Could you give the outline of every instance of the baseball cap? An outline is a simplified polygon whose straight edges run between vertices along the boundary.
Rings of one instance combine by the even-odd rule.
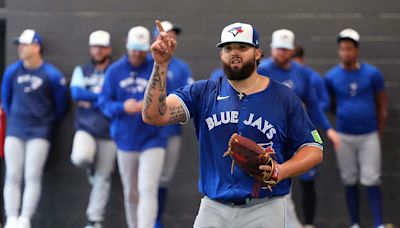
[[[148,51],[150,48],[150,33],[148,29],[142,26],[137,26],[135,27],[134,27],[129,30],[127,39],[126,48],[129,50]]]
[[[295,36],[293,32],[289,30],[285,29],[281,29],[273,32],[272,35],[271,48],[282,48],[292,50],[294,49],[294,44]]]
[[[107,32],[102,30],[99,30],[92,32],[89,37],[89,46],[102,46],[106,47],[110,46],[110,33]]]
[[[165,32],[174,31],[175,31],[178,36],[181,33],[182,29],[180,26],[169,21],[162,21],[161,24]],[[158,37],[159,33],[157,26],[154,29],[153,34],[154,38]]]
[[[358,32],[353,29],[349,28],[347,28],[343,30],[337,35],[337,40],[338,42],[342,40],[343,39],[350,39],[357,43],[360,41],[360,36]]]
[[[14,43],[17,44],[31,44],[35,43],[40,45],[41,47],[42,45],[42,39],[38,32],[32,29],[25,29],[20,35],[20,36],[14,39]]]
[[[227,44],[230,43],[243,43],[251,45],[257,48],[259,48],[259,36],[256,30],[249,24],[241,23],[237,22],[229,25],[224,28],[221,33],[221,42],[216,45],[218,47],[222,47]]]

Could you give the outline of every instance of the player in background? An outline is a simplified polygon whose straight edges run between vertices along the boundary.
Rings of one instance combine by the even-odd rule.
[[[160,177],[164,161],[166,142],[166,136],[162,133],[162,128],[149,125],[143,122],[141,114],[144,92],[151,74],[153,67],[153,61],[151,57],[148,53],[150,46],[150,33],[145,27],[137,26],[129,30],[126,44],[127,54],[123,56],[111,65],[106,72],[105,80],[99,102],[103,113],[111,119],[111,136],[117,144],[117,159],[124,192],[124,200],[126,217],[127,223],[129,228],[153,228],[155,224],[158,209],[157,196]]]
[[[285,29],[273,31],[271,45],[271,57],[262,59],[258,68],[258,72],[263,75],[282,83],[292,89],[298,96],[304,104],[312,122],[326,132],[327,136],[333,143],[335,148],[340,146],[340,140],[336,132],[332,127],[319,102],[315,91],[312,86],[311,79],[306,69],[302,66],[292,60],[292,56],[294,47],[294,39],[295,37],[293,32]]]
[[[315,90],[318,100],[319,101],[321,106],[324,111],[328,111],[329,107],[330,100],[329,99],[329,95],[325,85],[324,78],[315,70],[306,64],[304,57],[305,53],[304,49],[303,47],[299,45],[295,45],[295,47],[293,51],[292,59],[297,63],[303,66],[311,77],[311,81],[312,85]]]
[[[4,189],[4,203],[7,219],[5,228],[31,228],[31,219],[35,212],[40,198],[41,190],[41,182],[44,166],[48,156],[51,137],[54,132],[56,123],[63,117],[66,106],[66,82],[62,73],[54,66],[43,59],[41,54],[43,47],[41,36],[34,30],[28,29],[23,31],[15,41],[18,46],[19,60],[8,66],[3,75],[2,88],[2,105],[7,117],[7,126],[5,144],[6,179]],[[21,185],[25,186],[22,194]]]
[[[259,49],[258,34],[250,24],[236,23],[226,26],[221,32],[221,41],[217,46],[221,48],[220,55],[226,76],[217,81],[207,80],[199,81],[179,89],[167,97],[166,84],[166,72],[176,44],[163,30],[161,24],[157,21],[161,36],[152,45],[152,54],[155,60],[154,69],[147,87],[142,115],[146,122],[157,125],[163,125],[188,122],[193,117],[200,148],[200,165],[199,190],[204,196],[193,227],[285,227],[285,219],[284,196],[290,191],[290,177],[300,174],[322,161],[322,141],[307,116],[298,98],[291,90],[284,86],[258,74],[256,70],[257,62],[261,57],[261,50]],[[250,138],[256,142],[269,147],[278,154],[279,184],[271,190],[260,188],[253,178],[246,174],[237,166],[233,173],[231,159],[223,156],[227,148],[229,139],[234,132]],[[260,166],[260,170],[269,170],[270,166]]]
[[[352,224],[351,228],[360,228],[359,205],[359,197],[358,182],[367,188],[368,201],[374,221],[375,227],[383,228],[382,203],[382,196],[380,187],[381,179],[381,141],[387,117],[387,99],[384,86],[384,78],[380,71],[375,67],[367,63],[359,62],[360,40],[360,36],[358,32],[352,29],[345,29],[338,34],[337,39],[340,63],[328,71],[325,78],[328,91],[331,96],[332,105],[336,115],[336,125],[343,145],[336,151],[337,158],[342,181],[345,186],[346,200]]]
[[[314,166],[314,168],[300,176],[300,180],[302,191],[302,208],[304,217],[303,219],[304,227],[299,221],[296,213],[294,203],[290,193],[287,202],[287,211],[289,223],[287,228],[295,228],[300,227],[309,228],[313,228],[314,226],[315,217],[317,201],[317,196],[315,184],[315,179],[318,175],[318,168]],[[327,110],[329,105],[329,96],[323,79],[318,72],[317,72],[309,66],[305,65],[304,50],[302,46],[296,45],[293,51],[292,59],[297,63],[305,67],[306,70],[311,79],[311,83],[316,92],[317,97],[323,110]]]
[[[74,165],[88,169],[89,177],[89,181],[92,187],[86,212],[88,222],[85,228],[102,228],[101,222],[104,220],[105,209],[108,202],[111,185],[111,175],[114,169],[116,153],[116,147],[109,133],[109,119],[101,112],[97,103],[103,85],[105,72],[111,62],[111,53],[112,51],[109,32],[99,30],[91,33],[89,37],[89,50],[91,61],[85,64],[76,66],[72,75],[72,79],[70,87],[72,99],[77,103],[77,109],[75,117],[75,126],[76,130],[74,138],[71,156],[71,160]]]
[[[170,187],[170,183],[172,179],[178,162],[181,146],[181,138],[182,130],[180,124],[174,124],[164,128],[164,132],[168,138],[168,140],[164,164],[160,180],[160,185],[158,193],[158,213],[155,228],[163,228],[162,220],[164,211],[165,211],[168,193],[168,188]],[[169,94],[181,87],[193,83],[192,72],[187,63],[183,60],[175,56],[173,56],[168,66],[167,77],[168,82],[167,85],[167,93]],[[170,37],[176,41],[177,41],[177,36],[181,33],[181,29],[179,26],[168,21],[163,21],[161,24]],[[154,39],[158,39],[159,33],[157,27],[154,28]]]
[[[272,36],[272,40],[270,45],[271,49],[271,57],[262,60],[258,68],[258,72],[263,75],[267,76],[282,83],[295,91],[304,104],[312,122],[326,132],[327,136],[333,143],[335,148],[338,148],[340,144],[340,140],[336,132],[332,127],[321,106],[312,82],[312,77],[310,73],[310,70],[292,60],[295,36],[292,31],[285,29],[281,29],[273,32]],[[312,226],[315,208],[315,190],[313,183],[308,182],[304,182],[303,189],[307,188],[307,190],[302,192],[305,194],[307,199],[311,201],[304,204],[306,211],[305,210],[306,219],[305,223]],[[300,225],[295,212],[291,194],[289,194],[287,207],[288,211],[288,226],[295,228],[300,226]],[[315,167],[300,177],[304,180],[310,180],[314,178],[317,172]]]

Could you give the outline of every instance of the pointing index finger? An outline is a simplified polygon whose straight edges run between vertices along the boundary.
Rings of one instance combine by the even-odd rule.
[[[160,21],[158,20],[155,21],[155,22],[158,29],[160,33],[163,32],[165,32],[162,26]]]

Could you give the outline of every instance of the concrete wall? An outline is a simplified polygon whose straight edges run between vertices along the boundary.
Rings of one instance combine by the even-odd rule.
[[[74,66],[87,60],[87,42],[89,33],[96,29],[104,29],[111,32],[115,58],[124,53],[124,38],[129,28],[140,24],[152,29],[154,19],[170,20],[183,25],[183,33],[179,40],[177,55],[187,60],[193,70],[195,79],[206,79],[211,71],[219,65],[217,44],[221,29],[229,23],[239,21],[251,23],[255,26],[261,35],[261,45],[268,55],[269,49],[270,35],[274,29],[287,28],[295,32],[297,41],[305,46],[309,64],[323,73],[337,62],[335,36],[342,28],[351,27],[359,31],[361,35],[362,59],[379,67],[384,72],[389,100],[389,119],[383,143],[383,184],[385,221],[400,224],[398,204],[400,204],[400,170],[398,163],[400,156],[397,141],[399,133],[400,83],[398,72],[400,65],[400,3],[396,0],[379,1],[371,0],[340,0],[336,1],[300,0],[263,1],[255,0],[240,1],[220,0],[172,0],[168,1],[152,0],[143,1],[129,0],[115,0],[111,1],[99,0],[8,0],[0,14],[6,21],[6,62],[10,63],[16,60],[16,49],[11,43],[11,38],[17,36],[24,28],[33,28],[39,31],[44,38],[45,49],[44,57],[58,66],[69,79]],[[46,169],[42,201],[34,221],[34,227],[56,227],[61,228],[82,227],[85,221],[84,213],[89,187],[86,181],[84,172],[76,169],[70,165],[68,160],[73,132],[72,125],[72,107],[59,129]],[[196,215],[200,197],[196,189],[196,184],[198,171],[196,142],[191,124],[184,128],[184,143],[179,165],[172,187],[166,217],[167,227],[190,227]],[[318,227],[346,227],[348,223],[343,192],[331,144],[327,142],[325,160],[321,167],[321,174],[318,180],[318,208],[317,223]],[[122,197],[120,183],[117,175],[115,175],[112,195],[107,214],[106,227],[124,227]],[[368,226],[372,227],[371,215],[367,209],[367,201],[363,190],[362,201],[362,218]],[[300,189],[295,180],[294,192],[295,200],[299,201]]]

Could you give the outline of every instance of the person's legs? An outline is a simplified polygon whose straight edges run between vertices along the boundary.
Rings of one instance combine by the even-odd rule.
[[[109,198],[109,194],[111,186],[111,175],[114,169],[115,163],[116,152],[116,148],[115,144],[112,140],[104,139],[97,139],[97,150],[94,167],[94,171],[93,186],[90,195],[88,207],[86,213],[89,221],[94,222],[102,222],[104,218],[105,208],[108,202]]]
[[[123,186],[124,201],[125,209],[125,214],[128,228],[137,228],[137,220],[138,192],[137,188],[139,159],[140,153],[130,151],[130,152],[118,150],[117,155],[118,166],[122,184]]]
[[[367,186],[367,191],[369,206],[374,219],[374,223],[375,227],[383,226],[382,200],[382,196],[380,188],[381,176],[381,153],[379,137],[377,133],[373,133],[366,136],[365,137],[360,145],[359,161],[360,165],[361,175],[361,184]]]
[[[268,228],[287,227],[286,220],[286,197],[276,197],[269,199],[254,199],[262,201],[253,205],[246,206],[235,207],[233,211],[234,218],[232,224],[231,228],[240,228],[244,227],[249,228]]]
[[[304,219],[304,224],[307,225],[314,225],[315,216],[316,208],[316,195],[315,180],[311,179],[313,180],[304,181],[306,180],[301,180],[302,192],[303,197],[302,198],[302,203],[304,215],[305,221]]]
[[[11,136],[7,136],[5,140],[5,146],[4,144],[5,153],[6,175],[4,189],[4,205],[7,218],[6,228],[10,227],[15,226],[19,213],[21,201],[21,187],[22,182],[24,165],[25,149],[25,144],[24,140]]]
[[[49,151],[50,145],[49,140],[38,138],[27,140],[26,146],[25,169],[25,187],[23,195],[23,199],[21,215],[22,216],[30,219],[33,215],[35,211],[39,201],[41,193],[41,181],[43,173],[45,163],[47,159]]]
[[[138,184],[139,200],[137,212],[138,220],[138,228],[145,228],[154,227],[158,208],[157,195],[161,173],[164,161],[165,152],[165,148],[151,148],[141,152],[139,160]]]
[[[161,228],[163,227],[162,223],[162,219],[166,204],[168,193],[168,188],[174,174],[179,158],[180,151],[181,145],[181,136],[173,136],[168,139],[167,149],[166,151],[164,164],[160,179],[160,185],[158,193],[158,212],[157,217],[156,224],[155,228]]]
[[[289,228],[302,228],[302,226],[298,218],[295,210],[295,206],[292,197],[292,189],[289,194],[285,196],[286,198],[286,210],[287,218],[286,227]]]
[[[200,207],[194,223],[193,228],[229,228],[231,223],[230,216],[232,216],[232,208],[212,200],[207,197],[202,197]]]
[[[337,159],[342,181],[345,185],[346,198],[346,202],[351,220],[352,224],[359,224],[360,221],[359,216],[359,196],[357,183],[358,179],[358,168],[357,147],[358,141],[356,137],[342,134],[340,134],[341,141],[341,145],[340,149],[336,151]]]

